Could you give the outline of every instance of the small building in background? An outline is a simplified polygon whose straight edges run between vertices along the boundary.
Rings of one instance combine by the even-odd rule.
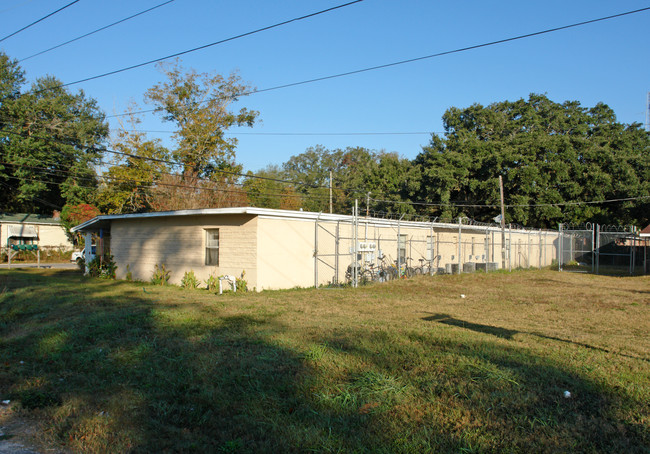
[[[4,250],[12,245],[31,244],[37,244],[41,250],[47,250],[47,248],[58,249],[69,251],[74,247],[63,226],[57,212],[51,216],[32,214],[16,214],[0,213],[0,244]]]

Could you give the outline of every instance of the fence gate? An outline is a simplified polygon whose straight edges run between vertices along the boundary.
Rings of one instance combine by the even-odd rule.
[[[559,224],[558,267],[560,271],[583,272],[595,272],[594,237],[594,226],[589,223],[583,225],[563,224]]]
[[[633,227],[609,226],[603,226],[595,224],[587,224],[579,226],[568,224],[559,224],[559,271],[586,272],[593,272],[597,274],[634,274],[647,272],[647,265],[646,246],[639,238]]]
[[[596,225],[596,242],[595,246],[596,254],[596,273],[629,272],[629,274],[635,274],[635,268],[636,238],[633,229],[616,226],[600,226]]]

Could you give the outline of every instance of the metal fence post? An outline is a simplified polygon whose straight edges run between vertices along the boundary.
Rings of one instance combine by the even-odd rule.
[[[562,267],[563,247],[563,224],[559,223],[558,244],[558,271],[562,271]]]
[[[631,231],[632,229],[632,245],[630,249],[630,275],[634,274],[635,260],[636,250],[636,227],[632,225]]]
[[[433,261],[434,257],[433,256],[433,252],[438,246],[436,243],[436,248],[433,247],[433,222],[431,222],[431,251],[429,257],[429,276],[433,276]]]
[[[508,258],[509,272],[513,271],[512,270],[512,260],[511,256],[512,248],[512,228],[510,223],[509,225],[509,229],[508,248]]]
[[[461,274],[461,270],[462,264],[461,265],[462,258],[461,260],[462,246],[462,217],[459,216],[458,221],[458,270],[458,274]]]
[[[334,277],[335,284],[339,284],[339,258],[340,248],[340,221],[337,221],[335,230],[336,234],[335,239],[335,279]]]
[[[397,244],[397,270],[398,278],[401,278],[401,257],[400,250],[401,228],[401,220],[404,215],[402,215],[398,220]]]
[[[315,222],[314,245],[314,287],[318,289],[318,239],[319,219],[322,213],[321,211],[317,217]]]
[[[540,229],[538,239],[538,253],[539,251],[538,259],[539,269],[542,269],[542,232]]]
[[[595,250],[593,251],[592,264],[595,259],[595,274],[599,274],[600,249],[600,226],[601,225],[597,224],[594,226],[595,230],[595,239],[594,237]],[[594,271],[592,265],[592,272]]]

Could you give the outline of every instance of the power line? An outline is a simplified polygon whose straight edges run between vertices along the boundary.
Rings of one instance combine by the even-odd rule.
[[[238,190],[181,184],[167,183],[157,181],[153,184],[142,185],[143,181],[148,184],[148,180],[140,180],[133,178],[122,178],[103,175],[96,178],[104,180],[139,184],[139,187],[153,189],[159,187],[170,187],[188,189],[213,191],[249,195],[250,190]],[[466,204],[453,202],[447,203],[438,203],[396,200],[389,200],[370,198],[372,202],[399,205],[460,208],[498,208],[499,204]],[[631,201],[649,200],[650,196],[633,197],[590,201],[578,201],[538,204],[509,204],[504,206],[509,208],[520,207],[526,208],[552,206],[572,206],[588,204],[596,204],[617,203]],[[325,195],[321,196],[313,194],[287,194],[267,193],[260,190],[259,195],[266,197],[283,197],[318,200],[325,200],[329,198]],[[44,171],[43,173],[55,176],[62,174],[71,174],[73,171],[62,169],[51,169],[36,166],[22,165],[24,167]],[[62,185],[67,183],[37,180],[6,175],[8,178],[23,181],[36,182],[46,184]],[[75,176],[75,180],[95,181],[93,177]],[[211,181],[197,178],[197,181],[204,181],[209,184],[215,184]],[[94,187],[75,185],[81,188],[90,189],[97,189]],[[57,207],[41,199],[37,199],[45,203]],[[360,190],[350,190],[354,192],[363,192]],[[2,162],[1,164],[13,164],[6,162]],[[166,174],[172,176],[180,176],[173,174]]]
[[[127,71],[183,55],[245,37],[275,28],[294,22],[303,20],[342,8],[364,1],[362,0],[355,0],[350,2],[319,11],[261,28],[208,44],[183,51],[172,54],[166,56],[116,70],[78,80],[76,81],[58,85],[57,88],[65,87],[97,79]]]
[[[143,185],[138,183],[148,183],[148,180],[140,180],[132,178],[121,178],[102,175],[96,178],[102,180],[139,184],[139,188],[148,189],[153,189],[161,187],[167,187],[210,191],[217,192],[234,193],[248,196],[251,190],[239,190],[182,184],[168,183],[157,181],[152,184]],[[265,197],[273,197],[309,199],[325,200],[329,197],[325,196],[294,194],[287,194],[269,193],[261,191],[258,193]],[[41,183],[47,185],[56,185],[60,186],[70,183],[63,182],[36,180],[32,178],[28,178],[6,175],[7,178],[20,181],[28,181],[31,183]],[[61,169],[57,170],[53,170],[41,167],[31,166],[22,166],[38,170],[43,170],[45,175],[59,176],[58,174],[72,173],[73,172]],[[75,176],[75,180],[79,180],[91,182],[96,180],[90,177]],[[93,186],[84,186],[75,183],[75,186],[84,189],[98,189]],[[33,197],[36,200],[49,204],[49,202]],[[204,181],[214,184],[214,182],[199,179],[199,181]],[[61,208],[51,204],[50,205],[56,208]],[[168,174],[174,176],[179,175]]]
[[[463,52],[496,45],[532,37],[586,25],[646,11],[650,10],[650,7],[639,9],[571,24],[503,39],[475,45],[450,50],[428,55],[360,69],[291,83],[271,87],[262,89],[257,89],[247,92],[239,93],[238,96],[247,96],[259,93],[268,92],[303,85],[348,76],[396,66]],[[108,116],[105,118],[111,118],[134,114],[154,112],[157,109],[147,109],[124,114],[117,114]],[[74,83],[82,82],[91,79],[85,79]]]
[[[70,3],[47,15],[18,30],[8,35],[1,39],[0,38],[0,42],[1,42],[21,32],[42,21],[63,10],[73,5],[79,1],[81,0],[75,0]]]
[[[578,201],[553,203],[535,204],[506,204],[505,207],[510,208],[519,207],[524,208],[558,206],[571,206],[587,204],[595,204],[616,203],[628,201],[636,201],[650,199],[650,196],[640,196],[636,197],[589,201]],[[373,202],[423,206],[438,207],[471,208],[499,208],[500,204],[473,204],[451,203],[436,203],[413,201],[403,201],[385,200],[370,198]]]
[[[650,6],[640,9],[571,24],[508,38],[470,46],[409,59],[370,67],[322,77],[257,90],[242,94],[246,95],[271,91],[286,88],[352,75],[405,64],[467,51],[509,42],[541,35],[598,22],[620,17],[650,10]]]
[[[41,55],[48,52],[84,38],[129,20],[154,10],[158,8],[173,2],[176,0],[169,0],[165,2],[140,12],[105,26],[57,45],[24,58],[18,61],[19,63],[32,58],[36,56]]]
[[[438,134],[442,134],[445,132],[427,132],[423,131],[409,132],[372,132],[367,132],[226,132],[225,135],[236,135],[281,136],[359,136],[382,135],[429,135],[434,133]],[[128,131],[132,132],[153,133],[159,133],[172,134],[177,131],[163,130],[137,130],[133,129]]]
[[[43,199],[34,196],[30,197],[34,200],[39,202],[45,205],[49,206],[58,210],[62,210],[62,207],[61,207]],[[12,191],[15,189],[6,183],[1,181],[0,180],[0,184]],[[11,178],[13,177],[8,177]]]
[[[89,146],[88,149],[95,152],[102,153],[106,152],[135,159],[161,163],[169,165],[173,167],[182,167],[184,164],[180,162],[163,159],[144,157],[124,152],[117,151],[106,148],[100,148],[93,146]],[[266,177],[243,173],[223,170],[219,169],[215,169],[215,172],[245,178],[252,178],[290,184],[296,186],[304,186],[314,188],[327,188],[327,186],[321,185],[313,185],[308,183],[291,181],[278,178]],[[70,144],[50,137],[40,137],[30,136],[31,139],[38,139],[66,145]],[[27,136],[13,131],[4,130],[0,130],[0,133],[13,134],[24,138],[28,138]]]

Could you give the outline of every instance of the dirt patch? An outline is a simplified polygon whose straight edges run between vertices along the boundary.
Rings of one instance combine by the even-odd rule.
[[[54,445],[53,441],[46,435],[36,422],[32,421],[21,415],[17,408],[13,403],[7,404],[0,404],[0,454],[68,454],[70,452]]]

